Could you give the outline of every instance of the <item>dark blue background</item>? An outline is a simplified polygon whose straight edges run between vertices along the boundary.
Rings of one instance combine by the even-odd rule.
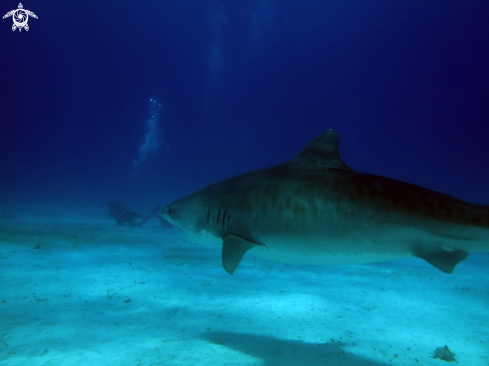
[[[29,18],[30,31],[12,32],[12,17],[0,21],[0,198],[10,209],[30,204],[61,205],[72,208],[95,207],[106,199],[120,199],[134,206],[167,203],[225,177],[288,160],[320,132],[331,127],[340,133],[342,159],[354,169],[400,179],[476,202],[489,204],[489,4],[488,0],[464,1],[323,0],[125,1],[83,1],[23,1],[24,8],[33,11],[40,19]],[[144,162],[135,176],[128,174],[144,139],[150,97],[161,102],[162,146],[156,154]],[[17,8],[17,2],[0,0],[0,14]]]

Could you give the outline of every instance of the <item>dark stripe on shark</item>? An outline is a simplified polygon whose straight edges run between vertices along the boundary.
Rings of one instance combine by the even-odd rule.
[[[355,189],[348,191],[349,198],[353,200],[362,199],[377,203],[387,209],[393,209],[402,211],[409,214],[418,215],[431,218],[435,220],[444,221],[462,225],[468,225],[486,228],[489,228],[489,210],[488,206],[469,203],[442,193],[426,189],[407,183],[383,177],[379,177],[374,175],[342,170],[336,170],[336,174],[346,177],[347,181],[345,185],[349,185]],[[340,191],[343,189],[338,187]]]
[[[322,207],[322,203],[330,202],[337,205],[338,212],[348,217],[353,217],[358,214],[358,207],[368,211],[375,215],[378,211],[404,213],[412,218],[421,217],[461,225],[467,225],[484,228],[489,228],[489,206],[474,204],[434,191],[393,179],[341,168],[333,168],[303,169],[295,164],[283,164],[267,169],[266,173],[259,170],[260,175],[254,176],[249,174],[249,188],[244,185],[243,192],[256,186],[261,186],[261,190],[250,197],[246,194],[235,197],[235,206],[244,211],[264,213],[274,211],[278,214],[290,214],[297,217],[306,214],[320,214]],[[283,177],[288,177],[286,186],[282,183]]]
[[[224,232],[225,226],[224,228],[225,224],[225,223],[227,211],[224,211],[223,217],[222,220],[222,229]]]
[[[208,206],[207,211],[207,221],[206,221],[209,226],[214,229],[221,229],[222,231],[231,229],[230,228],[230,224],[231,216],[228,211],[219,207],[215,221],[214,220],[213,217],[213,213],[212,211]],[[223,214],[221,215],[221,210],[224,210]]]

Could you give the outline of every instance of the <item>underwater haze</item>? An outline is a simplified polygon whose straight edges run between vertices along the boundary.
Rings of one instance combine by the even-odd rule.
[[[220,247],[196,244],[182,239],[170,224],[160,220],[158,209],[223,179],[290,160],[323,131],[332,129],[339,134],[341,159],[353,170],[400,180],[478,204],[489,206],[489,2],[485,0],[448,1],[342,0],[218,0],[21,2],[2,0],[0,8],[0,58],[0,364],[7,365],[309,365],[440,365],[456,360],[460,365],[489,366],[489,253],[473,253],[449,275],[420,259],[342,266],[312,266],[287,264],[254,257],[251,249],[232,277],[222,269]],[[142,215],[151,214],[143,227],[118,225],[111,208],[120,203]]]

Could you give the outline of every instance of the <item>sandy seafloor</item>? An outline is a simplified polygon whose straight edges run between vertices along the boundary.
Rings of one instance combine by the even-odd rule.
[[[489,254],[473,254],[449,276],[419,259],[351,266],[301,266],[270,262],[247,253],[235,274],[231,277],[221,268],[220,247],[202,246],[184,241],[174,229],[161,227],[157,221],[139,228],[121,227],[108,220],[16,218],[0,222],[0,366],[27,365],[397,365],[445,365],[449,362],[431,358],[436,348],[447,345],[455,354],[459,365],[489,365]]]

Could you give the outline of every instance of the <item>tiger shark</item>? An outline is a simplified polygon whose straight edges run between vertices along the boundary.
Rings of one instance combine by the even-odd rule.
[[[291,160],[278,165],[241,174],[211,185],[161,209],[164,218],[179,229],[183,238],[195,243],[222,245],[222,266],[227,273],[233,274],[246,252],[251,251],[256,256],[287,263],[322,265],[355,264],[396,260],[413,257],[421,258],[442,271],[449,273],[472,252],[489,251],[489,206],[470,203],[426,188],[381,176],[358,172],[350,168],[340,159],[338,135],[332,130],[327,130],[311,142]]]

